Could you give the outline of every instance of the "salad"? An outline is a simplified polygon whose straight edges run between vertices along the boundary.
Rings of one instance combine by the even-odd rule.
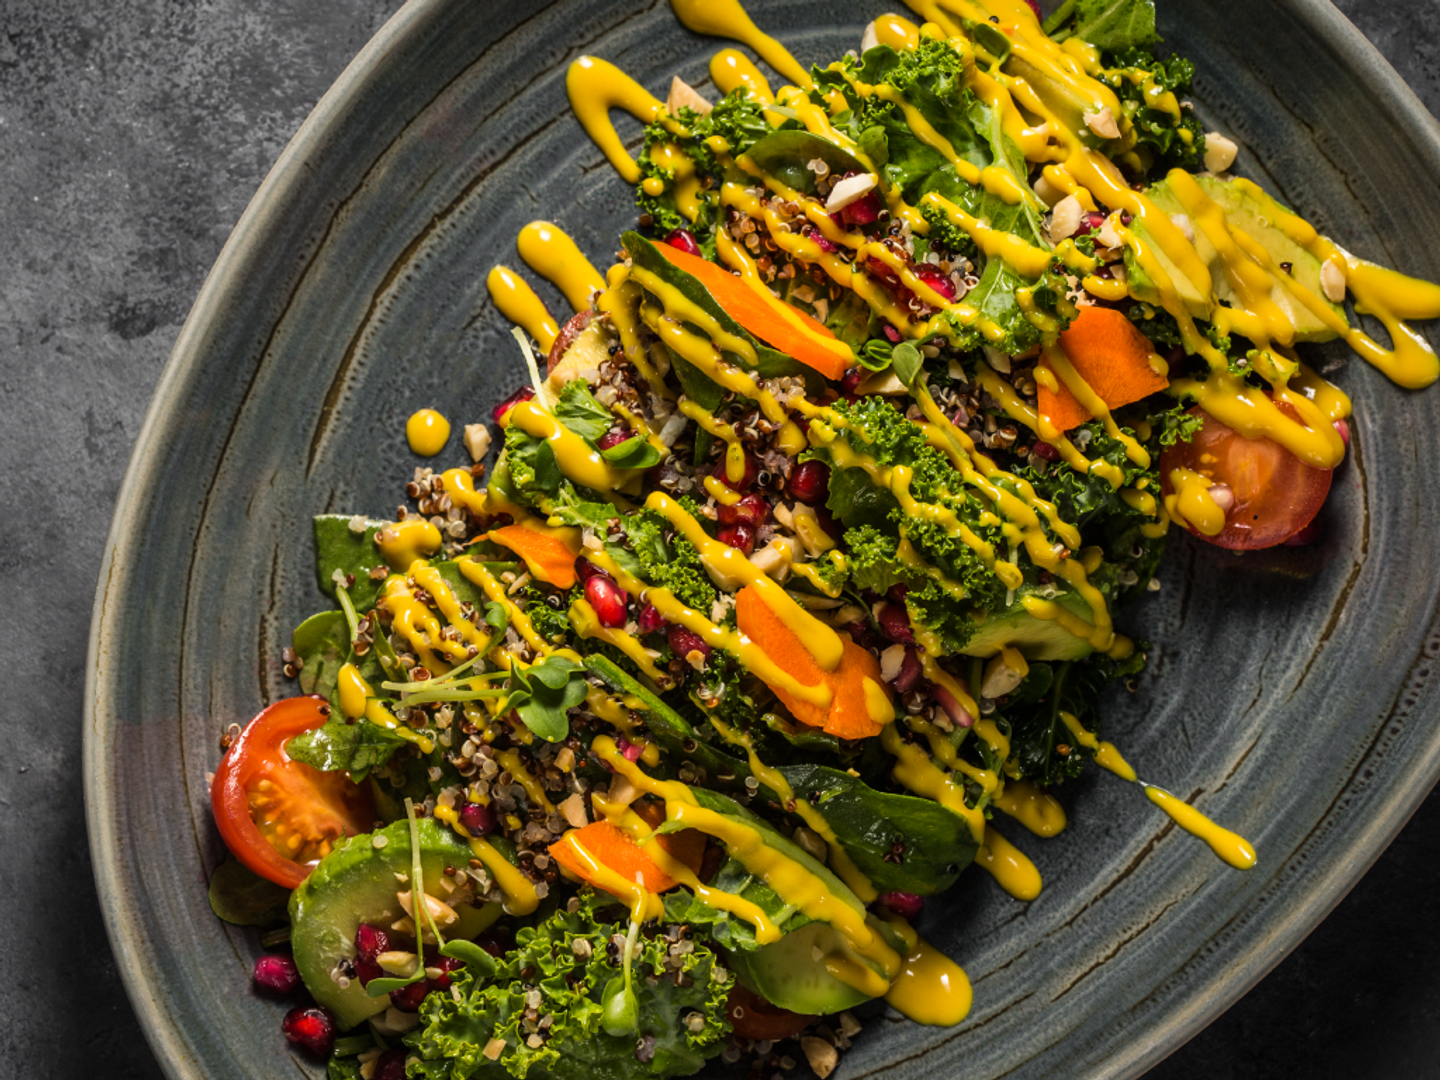
[[[416,469],[394,516],[322,515],[314,520],[319,586],[334,605],[297,626],[283,659],[300,692],[227,732],[211,789],[216,821],[232,855],[211,880],[211,906],[228,921],[265,927],[255,981],[280,995],[309,994],[283,1018],[285,1037],[326,1057],[331,1078],[632,1078],[689,1075],[714,1058],[757,1076],[832,1071],[876,1001],[922,1024],[957,1025],[972,1004],[964,969],[916,933],[923,907],[973,865],[1022,902],[1042,889],[1016,831],[1053,837],[1067,820],[1052,792],[1092,762],[1126,780],[1237,870],[1255,865],[1252,845],[1138,775],[1101,733],[1105,688],[1141,676],[1148,647],[1116,629],[1116,613],[1150,593],[1171,524],[1234,552],[1308,543],[1350,436],[1348,398],[1305,364],[1303,345],[1338,338],[1407,388],[1436,381],[1440,359],[1403,320],[1440,317],[1440,289],[1353,257],[1232,168],[1236,143],[1203,127],[1187,100],[1193,65],[1158,54],[1151,0],[1068,0],[1046,22],[1027,0],[910,0],[921,23],[890,14],[870,24],[857,51],[807,71],[730,0],[671,0],[685,26],[745,44],[790,84],[775,91],[746,53],[727,47],[710,64],[714,95],[675,80],[663,102],[601,58],[576,60],[566,83],[579,122],[636,193],[640,218],[603,274],[556,225],[536,221],[517,237],[520,258],[567,297],[575,314],[557,319],[520,274],[498,265],[487,280],[497,310],[516,323],[515,391],[456,441],[442,411],[422,408],[405,427],[410,449],[442,467]],[[645,124],[636,158],[611,124],[615,107]],[[1345,303],[1386,327],[1389,349],[1364,334]]]

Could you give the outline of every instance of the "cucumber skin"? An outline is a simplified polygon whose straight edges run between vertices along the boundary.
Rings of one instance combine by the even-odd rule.
[[[411,862],[409,824],[403,819],[373,833],[342,840],[292,893],[289,902],[293,956],[304,983],[319,1004],[332,1011],[342,1032],[385,1010],[391,1004],[387,994],[371,999],[356,979],[343,989],[329,976],[338,961],[355,957],[354,935],[361,922],[377,923],[384,928],[404,915],[395,894],[403,885],[395,876],[397,872],[409,875]],[[418,821],[425,892],[437,893],[444,866],[464,866],[471,855],[468,846],[453,830],[426,817]],[[385,836],[387,843],[379,849],[372,844],[375,837]]]

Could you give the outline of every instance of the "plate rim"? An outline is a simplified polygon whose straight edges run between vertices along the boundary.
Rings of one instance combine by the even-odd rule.
[[[406,0],[346,66],[294,134],[251,198],[206,277],[157,380],[119,489],[100,564],[87,647],[82,728],[82,774],[89,853],[104,925],[132,1009],[158,1064],[170,1080],[206,1080],[202,1062],[195,1060],[162,1005],[164,994],[144,963],[133,897],[123,888],[116,794],[104,766],[116,728],[105,698],[114,676],[106,649],[106,630],[124,608],[111,601],[128,593],[127,567],[140,545],[138,521],[177,417],[167,404],[177,387],[193,376],[199,350],[215,318],[223,318],[228,295],[243,284],[246,264],[265,257],[265,238],[287,200],[308,175],[306,161],[393,51],[443,13],[454,0]],[[1402,775],[1345,854],[1319,873],[1306,893],[1274,918],[1268,932],[1210,984],[1209,993],[1196,995],[1158,1021],[1145,1045],[1123,1044],[1092,1074],[1097,1080],[1135,1077],[1169,1056],[1216,1019],[1288,956],[1348,894],[1395,838],[1440,779],[1440,742],[1437,738],[1423,755],[1409,760]],[[1330,0],[1276,0],[1301,26],[1330,47],[1347,67],[1363,73],[1379,104],[1435,175],[1440,175],[1440,124],[1390,64]]]

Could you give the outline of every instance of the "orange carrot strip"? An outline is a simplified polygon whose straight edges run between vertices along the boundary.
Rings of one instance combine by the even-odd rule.
[[[599,862],[629,882],[639,881],[648,892],[662,893],[678,883],[658,868],[623,829],[607,821],[597,821],[576,832],[576,842]],[[547,848],[551,858],[573,874],[599,888],[605,888],[601,883],[591,881],[586,877],[587,869],[575,856],[563,838]]]
[[[1059,337],[1059,343],[1076,371],[1111,410],[1142,399],[1166,387],[1169,381],[1151,366],[1153,346],[1125,314],[1115,309],[1092,306],[1081,309],[1080,314]],[[1060,431],[1066,431],[1092,418],[1091,414],[1056,375],[1057,388],[1054,392],[1041,385],[1038,391],[1039,412]]]
[[[578,552],[565,540],[563,531],[518,523],[491,530],[486,537],[512,550],[522,558],[533,577],[547,582],[561,589],[570,589],[577,581],[574,565]]]
[[[724,311],[743,327],[769,345],[833,380],[842,379],[848,365],[842,357],[815,342],[811,333],[833,339],[835,335],[816,320],[797,309],[790,309],[810,333],[773,308],[774,297],[762,297],[751,284],[704,258],[686,253],[664,242],[656,246],[670,263],[698,279]]]
[[[705,834],[698,829],[688,828],[676,832],[663,834],[656,839],[661,848],[669,855],[698,875],[702,870],[707,839]],[[654,830],[666,821],[666,812],[660,804],[647,802],[643,803],[637,802],[630,808]]]
[[[863,738],[879,734],[884,727],[870,715],[864,687],[865,677],[881,684],[880,665],[869,652],[842,634],[843,659],[833,672],[824,673],[804,644],[769,607],[752,587],[747,586],[736,595],[737,622],[740,631],[761,647],[771,660],[803,685],[814,685],[824,681],[831,687],[833,695],[829,709],[823,709],[794,697],[777,687],[770,688],[799,722],[845,739]]]

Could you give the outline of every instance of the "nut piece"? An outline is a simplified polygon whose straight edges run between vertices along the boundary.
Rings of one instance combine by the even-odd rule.
[[[1320,272],[1320,280],[1323,291],[1327,299],[1334,303],[1340,303],[1344,301],[1346,293],[1347,281],[1345,272],[1337,259],[1332,258],[1323,263]]]
[[[859,49],[861,56],[870,49],[878,46],[879,42],[875,21],[871,20],[866,26],[863,31]]]
[[[983,348],[983,354],[990,367],[1002,374],[1009,374],[1012,369],[1011,358],[1002,351],[986,344]]]
[[[882,679],[886,682],[893,682],[900,672],[905,659],[906,649],[904,645],[897,644],[887,647],[880,655],[881,671]]]
[[[838,1063],[838,1051],[823,1039],[811,1035],[800,1040],[802,1049],[815,1075],[823,1080],[833,1072]]]
[[[1052,241],[1057,242],[1073,236],[1078,229],[1084,213],[1083,205],[1072,195],[1066,195],[1055,204],[1050,227],[1050,234]]]
[[[582,828],[589,824],[583,796],[577,793],[573,793],[556,807],[562,816],[568,824],[575,828]]]
[[[465,425],[463,439],[467,451],[474,462],[479,462],[489,451],[492,439],[487,426],[482,423]]]
[[[1231,167],[1236,157],[1238,148],[1236,143],[1227,137],[1215,132],[1206,132],[1206,147],[1203,160],[1206,170],[1213,173],[1222,173]]]
[[[814,858],[823,864],[828,856],[828,847],[823,838],[808,828],[801,826],[796,828],[792,838],[794,842]]]
[[[833,213],[840,210],[863,197],[877,186],[878,178],[873,174],[861,173],[838,181],[832,189],[825,206],[827,213]]]
[[[375,962],[388,974],[399,977],[409,976],[413,973],[416,960],[416,954],[408,951],[390,950],[378,954],[375,958]]]
[[[1105,139],[1115,139],[1120,137],[1120,131],[1114,115],[1109,107],[1105,106],[1097,112],[1086,112],[1083,117],[1086,126],[1096,135]]]
[[[678,77],[674,77],[667,97],[666,110],[673,115],[682,107],[687,107],[703,115],[711,112],[713,105],[690,86]]]
[[[431,917],[439,928],[446,928],[458,921],[458,914],[446,903],[428,894],[423,894]],[[413,918],[415,913],[412,909],[412,895],[410,891],[397,892],[397,900],[405,912]]]
[[[1036,194],[1047,206],[1054,207],[1066,197],[1066,193],[1052,183],[1042,173],[1037,179],[1033,187]]]
[[[987,664],[981,686],[981,696],[994,700],[1008,694],[1017,688],[1023,679],[1022,673],[1010,667],[1005,661],[1002,655],[997,655]]]
[[[489,1040],[482,1051],[483,1055],[489,1060],[494,1061],[498,1059],[507,1044],[506,1039],[495,1037]]]

